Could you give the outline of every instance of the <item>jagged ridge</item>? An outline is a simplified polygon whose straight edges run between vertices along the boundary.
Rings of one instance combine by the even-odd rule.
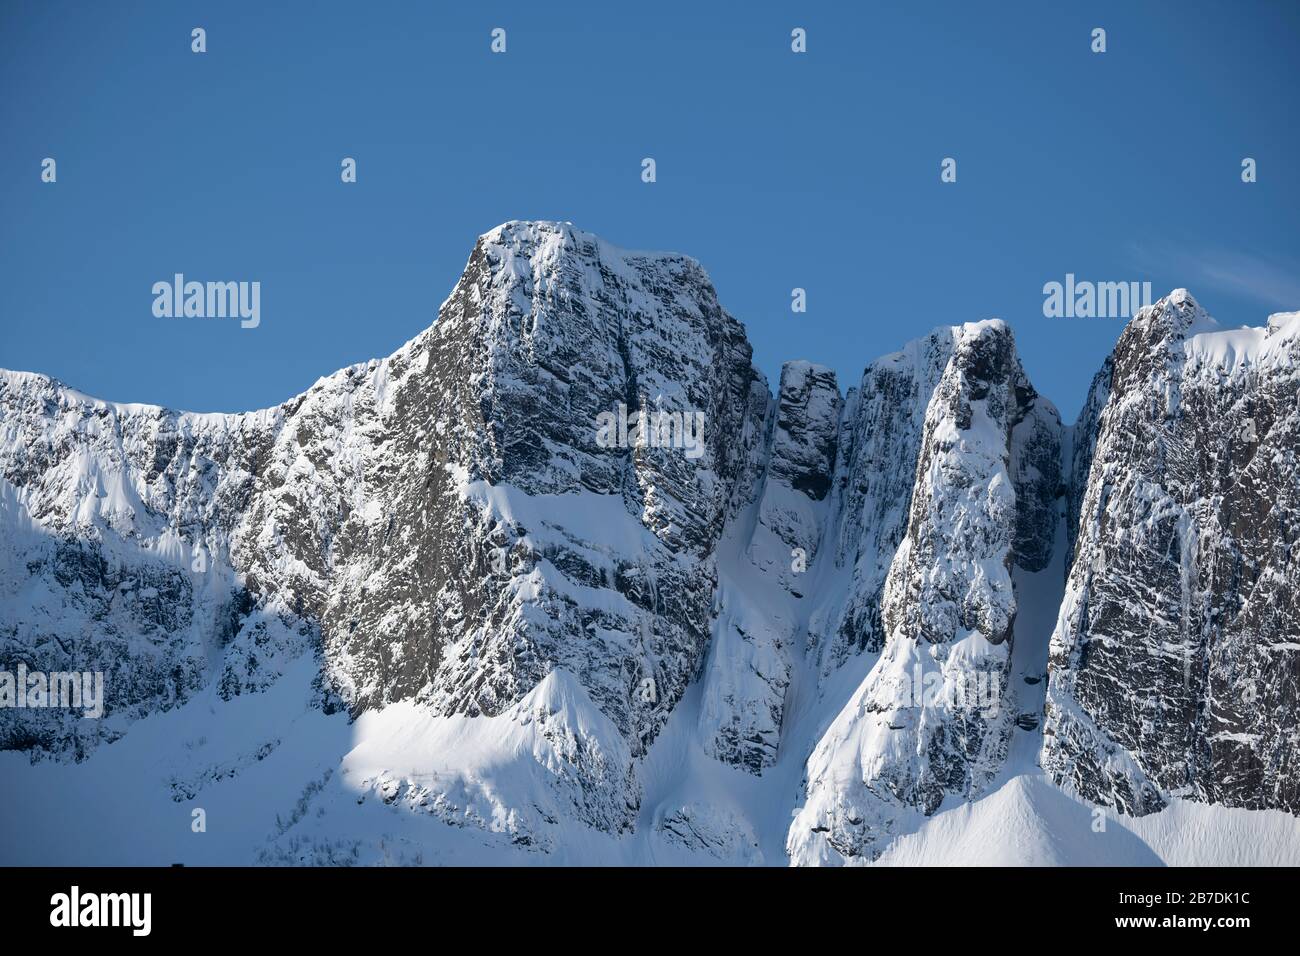
[[[1294,811],[1295,587],[1296,446],[1294,317],[1275,317],[1268,328],[1226,340],[1182,291],[1137,316],[1106,365],[1074,430],[1028,384],[1007,325],[994,321],[940,329],[867,367],[859,385],[842,397],[833,371],[801,361],[785,365],[775,398],[753,364],[742,326],[722,309],[702,268],[685,256],[624,252],[564,223],[508,223],[481,237],[435,324],[388,358],[344,369],[275,409],[241,415],[198,415],[95,401],[40,375],[0,374],[0,514],[9,544],[0,555],[0,661],[41,670],[105,670],[111,687],[107,720],[91,725],[55,711],[0,710],[0,748],[81,759],[145,714],[176,708],[211,686],[226,700],[269,687],[305,652],[320,658],[313,707],[357,714],[403,702],[446,720],[499,718],[537,733],[492,766],[515,766],[506,784],[489,784],[471,756],[434,787],[400,775],[371,781],[375,791],[508,836],[514,846],[546,849],[561,811],[611,834],[634,829],[642,812],[641,762],[693,684],[700,751],[761,778],[785,758],[808,763],[785,850],[796,863],[869,859],[947,798],[978,799],[1003,767],[1022,702],[1011,678],[1017,575],[1039,573],[1066,547],[1070,579],[1053,643],[1043,764],[1059,783],[1134,813],[1158,809],[1172,796]],[[734,810],[695,801],[661,813],[655,832],[695,851],[759,857],[750,824]],[[622,405],[706,422],[698,448],[603,442],[598,423]],[[1241,706],[1246,687],[1265,696],[1266,708]],[[1176,676],[1167,651],[1176,645],[1186,660]],[[958,694],[982,685],[988,696],[973,704]]]

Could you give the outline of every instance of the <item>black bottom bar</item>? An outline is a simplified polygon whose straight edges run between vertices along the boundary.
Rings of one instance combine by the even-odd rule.
[[[692,939],[690,925],[708,924],[710,935],[768,938],[774,929],[855,934],[867,947],[872,933],[903,934],[920,942],[1015,939],[1030,947],[1038,940],[1106,937],[1168,938],[1192,933],[1229,943],[1243,932],[1289,930],[1294,924],[1293,871],[1252,869],[880,869],[847,871],[620,869],[285,870],[244,868],[212,869],[178,867],[153,869],[0,869],[6,942],[36,937],[151,939],[204,946],[239,940],[339,943],[350,938],[382,944],[410,939],[448,946],[469,926],[502,944],[517,931],[545,933],[556,947],[566,948],[565,939],[643,939]]]

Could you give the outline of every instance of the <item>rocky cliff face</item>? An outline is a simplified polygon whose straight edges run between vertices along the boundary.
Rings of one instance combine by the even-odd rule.
[[[1296,686],[1300,673],[1300,592],[1300,460],[1300,322],[1295,315],[1274,315],[1265,329],[1220,330],[1189,295],[1180,290],[1141,312],[1125,330],[1110,362],[1094,385],[1074,471],[1079,484],[1077,542],[1058,624],[1053,636],[1043,763],[1055,779],[1091,799],[1135,814],[1157,810],[1173,795],[1241,807],[1298,810]]]
[[[810,363],[796,362],[784,366],[777,397],[768,414],[768,428],[756,469],[757,481],[751,493],[739,498],[720,551],[722,557],[715,623],[715,648],[705,676],[700,727],[706,753],[757,774],[776,762],[788,693],[800,643],[801,603],[823,536],[839,436],[841,400],[833,371]]]
[[[937,329],[929,336],[908,344],[903,350],[868,365],[858,388],[849,391],[842,429],[843,436],[835,471],[835,489],[838,518],[831,538],[836,566],[849,569],[851,579],[813,627],[819,641],[823,676],[832,672],[854,654],[881,651],[887,636],[882,618],[882,595],[891,563],[907,532],[927,412],[935,391],[953,355],[954,337],[951,329]]]
[[[201,693],[226,701],[268,689],[306,657],[317,675],[305,707],[397,720],[405,751],[429,754],[424,765],[388,761],[360,785],[390,806],[494,834],[522,851],[556,850],[565,819],[611,836],[647,830],[670,845],[725,860],[869,861],[950,798],[976,799],[998,778],[1016,732],[1036,732],[1042,689],[1027,693],[1012,656],[1042,657],[1045,633],[1016,637],[1024,585],[1068,552],[1069,580],[1052,646],[1043,767],[1086,798],[1144,813],[1176,794],[1239,806],[1294,809],[1298,479],[1297,320],[1282,316],[1256,332],[1217,332],[1182,292],[1138,316],[1099,375],[1079,424],[1069,430],[1026,379],[1008,326],[996,321],[942,328],[871,364],[845,397],[830,369],[789,362],[774,397],[753,363],[742,326],[722,309],[703,269],[685,256],[621,251],[564,223],[509,223],[481,237],[434,324],[390,357],[338,371],[278,408],[241,415],[199,415],[98,401],[36,374],[0,372],[0,669],[105,672],[105,720],[55,710],[0,708],[0,749],[79,760],[126,733],[136,718],[186,707]],[[701,772],[695,752],[728,781],[681,796],[663,780],[665,762]],[[262,758],[265,743],[183,779],[189,795]],[[778,787],[776,826],[722,794]],[[269,859],[295,859],[296,834],[276,831]]]
[[[277,409],[245,416],[198,416],[92,401],[38,376],[7,375],[0,401],[9,436],[1,463],[15,523],[31,522],[52,572],[32,557],[15,560],[5,625],[5,656],[42,669],[108,670],[113,711],[171,706],[221,671],[232,692],[273,676],[257,655],[308,639],[322,656],[324,700],[339,699],[353,711],[413,698],[445,714],[500,715],[555,670],[565,670],[625,740],[587,742],[641,755],[701,664],[709,640],[716,542],[761,441],[768,400],[740,325],[723,312],[702,269],[684,256],[626,254],[565,225],[512,223],[482,237],[434,326],[388,359],[344,370]],[[609,825],[621,828],[638,803],[631,766],[602,777]],[[643,408],[665,434],[600,438],[602,414],[636,421]],[[7,739],[31,750],[60,750],[63,743],[19,720]],[[75,630],[61,604],[70,600],[79,607]],[[37,591],[40,614],[17,593]]]
[[[215,680],[225,697],[263,688],[278,677],[284,664],[314,641],[317,626],[303,610],[308,595],[295,588],[308,574],[237,578],[231,565],[258,534],[275,541],[284,525],[249,526],[246,519],[261,487],[281,502],[270,510],[289,519],[294,500],[278,454],[285,410],[237,416],[186,415],[152,407],[116,405],[90,399],[41,376],[7,372],[0,376],[0,518],[5,546],[0,552],[0,660],[10,673],[19,665],[39,672],[98,671],[105,673],[104,720],[82,720],[80,714],[58,709],[0,710],[0,746],[42,754],[85,754],[99,742],[118,738],[132,719],[185,702],[198,689]]]
[[[892,558],[879,603],[879,619],[885,635],[881,657],[814,749],[807,766],[807,801],[790,828],[789,853],[795,862],[818,863],[875,856],[908,817],[933,813],[948,795],[977,798],[1005,760],[1017,707],[1010,681],[1012,630],[1017,600],[1011,577],[1013,566],[1039,571],[1050,557],[1055,521],[1050,519],[1059,488],[1060,424],[1055,410],[1028,385],[1006,325],[990,322],[953,328],[946,343],[933,342],[924,352],[938,366],[923,418],[905,534]]]

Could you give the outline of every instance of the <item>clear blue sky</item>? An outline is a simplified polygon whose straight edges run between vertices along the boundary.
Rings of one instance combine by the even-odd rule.
[[[857,382],[865,363],[938,325],[998,316],[1011,322],[1031,377],[1071,421],[1121,325],[1116,319],[1045,319],[1042,285],[1070,273],[1096,281],[1151,280],[1156,295],[1185,285],[1225,324],[1260,324],[1270,311],[1300,308],[1300,4],[1293,2],[716,3],[578,4],[68,2],[5,0],[0,22],[0,366],[44,372],[97,396],[199,410],[242,410],[276,404],[341,366],[387,354],[431,322],[480,233],[507,219],[566,219],[621,246],[688,252],[709,270],[724,305],[747,325],[758,363],[774,381],[782,361],[801,357],[836,367],[843,387]],[[178,271],[198,280],[260,280],[262,325],[154,318],[150,287]],[[341,157],[357,158],[359,183],[340,183]],[[789,312],[793,286],[807,288],[808,313]],[[792,27],[807,28],[808,54],[790,52]],[[208,53],[190,53],[192,27],[207,28]],[[940,161],[958,159],[958,183],[940,183]],[[508,53],[492,55],[489,32],[507,29]],[[58,183],[40,183],[40,161],[57,159]],[[658,183],[640,182],[643,156],[657,159]],[[1107,29],[1107,53],[1090,52],[1092,27]],[[1259,182],[1242,184],[1240,162],[1255,157]]]

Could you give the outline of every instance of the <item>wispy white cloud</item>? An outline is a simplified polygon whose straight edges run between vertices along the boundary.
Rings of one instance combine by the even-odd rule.
[[[1287,311],[1300,310],[1300,266],[1246,253],[1208,249],[1194,250],[1167,243],[1143,243],[1133,242],[1130,250],[1139,267],[1146,271],[1168,277],[1178,285],[1189,288],[1194,294],[1202,283],[1227,292],[1255,300],[1273,308]]]

